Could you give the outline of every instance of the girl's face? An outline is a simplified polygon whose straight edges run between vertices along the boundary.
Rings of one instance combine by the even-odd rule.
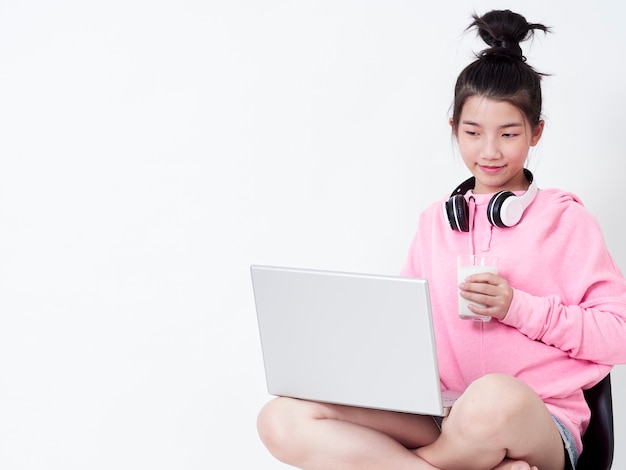
[[[514,191],[527,189],[529,184],[523,173],[524,164],[530,148],[538,143],[544,127],[543,120],[533,128],[522,112],[507,101],[498,101],[479,96],[474,96],[467,99],[461,111],[458,128],[454,130],[457,138],[461,155],[465,164],[476,179],[474,193],[478,194],[482,193],[489,194],[504,190]]]

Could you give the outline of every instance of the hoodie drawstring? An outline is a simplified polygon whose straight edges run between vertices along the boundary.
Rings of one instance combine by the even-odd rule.
[[[476,205],[475,198],[470,194],[468,204],[469,212],[468,217],[469,215],[469,251],[471,255],[475,255],[474,236],[473,232],[475,219]]]
[[[468,198],[469,220],[469,251],[471,255],[476,255],[476,249],[474,229],[476,213],[476,202],[474,196],[470,195]],[[493,234],[493,230],[494,228],[492,224],[489,224],[488,232],[482,241],[480,248],[480,252],[489,252]]]

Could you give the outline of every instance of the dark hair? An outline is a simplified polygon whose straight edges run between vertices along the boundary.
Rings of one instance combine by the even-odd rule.
[[[452,121],[454,130],[458,128],[462,108],[468,98],[476,95],[500,101],[506,101],[517,107],[534,127],[540,122],[542,105],[541,87],[540,83],[542,75],[528,65],[519,43],[534,35],[535,30],[550,32],[549,28],[540,24],[529,24],[523,16],[508,10],[494,10],[482,16],[473,15],[474,20],[467,29],[477,27],[479,35],[490,47],[478,54],[477,59],[462,71],[456,82]]]

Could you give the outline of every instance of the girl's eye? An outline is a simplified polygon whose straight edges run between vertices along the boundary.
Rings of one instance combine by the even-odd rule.
[[[510,133],[506,134],[503,134],[503,137],[508,138],[512,138],[517,136],[519,134],[515,134]]]
[[[466,130],[465,133],[469,136],[477,136],[478,134],[478,133],[474,131]]]

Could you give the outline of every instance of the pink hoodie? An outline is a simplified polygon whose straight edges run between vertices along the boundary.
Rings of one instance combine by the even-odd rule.
[[[599,382],[610,370],[612,365],[626,362],[626,282],[607,250],[598,224],[574,195],[558,190],[540,190],[517,226],[504,229],[494,227],[487,221],[486,208],[492,195],[474,195],[473,226],[471,233],[454,232],[450,227],[442,209],[443,201],[433,204],[421,214],[417,232],[401,275],[429,279],[442,386],[446,389],[464,390],[472,381],[488,373],[505,373],[521,379],[537,392],[552,413],[568,427],[575,437],[578,451],[582,450],[581,436],[587,426],[590,414],[581,391]],[[505,320],[483,323],[458,319],[457,310],[456,255],[471,252],[486,252],[499,256],[499,273],[514,289],[513,300]]]

